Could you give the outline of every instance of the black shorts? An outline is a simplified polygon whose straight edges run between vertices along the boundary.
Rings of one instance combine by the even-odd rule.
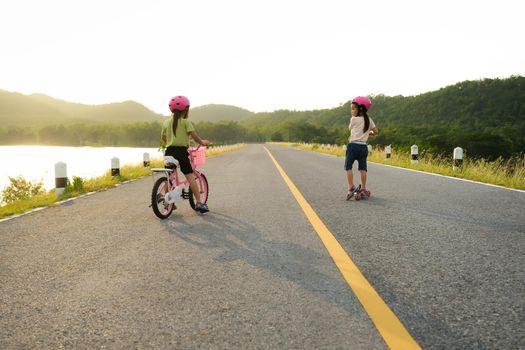
[[[179,146],[169,146],[166,150],[164,156],[172,156],[178,160],[180,169],[183,174],[191,174],[193,171],[191,164],[189,160],[189,155],[187,147]]]
[[[358,171],[367,171],[367,164],[368,148],[366,144],[349,143],[346,150],[345,169],[347,171],[352,169],[353,164],[357,159],[358,163]]]

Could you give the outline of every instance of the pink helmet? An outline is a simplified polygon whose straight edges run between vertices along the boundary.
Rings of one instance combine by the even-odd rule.
[[[176,110],[182,111],[183,110],[190,106],[190,102],[188,98],[184,96],[175,96],[170,100],[169,105],[171,112],[173,112]]]
[[[352,101],[352,103],[355,103],[359,105],[364,105],[367,110],[369,110],[372,104],[370,99],[368,97],[362,96],[357,96],[359,97],[355,97]]]

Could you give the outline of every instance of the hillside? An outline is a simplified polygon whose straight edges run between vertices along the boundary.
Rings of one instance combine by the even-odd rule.
[[[384,145],[391,144],[407,149],[411,144],[417,144],[425,150],[436,153],[449,152],[453,147],[462,146],[472,155],[493,158],[501,155],[505,157],[525,153],[525,77],[513,76],[505,79],[486,79],[474,81],[467,81],[415,96],[394,96],[376,95],[371,97],[373,105],[369,113],[376,123],[380,131],[380,136],[368,140],[372,143]],[[248,129],[258,129],[269,139],[277,141],[299,141],[343,144],[348,136],[348,124],[350,116],[350,109],[348,101],[344,106],[331,109],[312,111],[297,111],[281,110],[269,113],[259,113],[253,118],[243,123]]]
[[[190,112],[190,116],[191,120],[197,122],[201,121],[214,122],[225,120],[234,121],[240,121],[248,119],[256,114],[245,109],[229,105],[217,104],[209,104],[207,105],[191,108]]]
[[[0,122],[2,126],[43,126],[59,124],[84,123],[128,123],[160,121],[164,118],[136,102],[132,101],[99,105],[91,105],[68,102],[41,94],[26,95],[0,90]],[[191,109],[191,119],[196,122],[202,121],[215,122],[224,120],[235,121],[241,121],[252,117],[256,114],[245,109],[233,106],[220,104],[209,104]]]
[[[99,105],[90,105],[68,102],[53,98],[45,95],[39,94],[26,95],[0,90],[0,123],[4,126],[43,126],[55,124],[90,123],[125,123],[148,122],[159,121],[161,116],[148,109],[144,106],[136,102],[132,101]]]
[[[525,113],[525,77],[516,76],[505,79],[487,79],[475,81],[466,81],[442,88],[436,91],[426,93],[416,96],[406,97],[400,96],[390,97],[379,95],[373,97],[375,103],[373,112],[376,117],[387,123],[437,123],[462,125],[472,128],[480,128],[496,126],[509,123],[519,123],[524,121]]]
[[[408,125],[443,124],[449,125],[456,124],[471,128],[481,128],[509,123],[520,123],[525,121],[525,77],[516,76],[506,79],[486,79],[474,81],[465,81],[430,92],[414,96],[387,96],[380,94],[371,96],[373,105],[369,113],[374,119],[383,124],[403,124]],[[348,101],[345,105],[331,109],[308,111],[298,111],[280,110],[272,112],[259,113],[249,123],[261,125],[268,123],[272,124],[289,120],[303,119],[318,125],[327,125],[334,124],[343,125],[347,124],[350,116]]]

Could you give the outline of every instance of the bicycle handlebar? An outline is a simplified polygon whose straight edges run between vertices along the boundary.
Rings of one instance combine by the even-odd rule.
[[[190,152],[195,152],[199,150],[200,148],[205,147],[199,144],[197,147],[193,147],[192,149],[191,147],[187,150]]]

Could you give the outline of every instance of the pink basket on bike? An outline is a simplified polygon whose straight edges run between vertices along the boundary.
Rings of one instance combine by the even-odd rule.
[[[204,165],[205,163],[205,156],[206,148],[204,147],[201,147],[197,148],[190,148],[190,153],[192,154],[193,160],[193,164],[196,166]]]

